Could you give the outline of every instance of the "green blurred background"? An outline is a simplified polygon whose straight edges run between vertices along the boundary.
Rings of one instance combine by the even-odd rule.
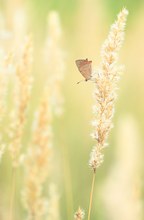
[[[115,162],[115,153],[117,145],[117,135],[119,124],[118,122],[130,115],[136,122],[139,133],[139,137],[141,140],[140,153],[144,153],[143,149],[144,117],[144,29],[144,0],[127,0],[123,1],[105,0],[44,0],[11,1],[1,0],[0,3],[2,15],[8,16],[7,11],[8,5],[12,5],[22,3],[25,7],[28,19],[28,32],[32,33],[35,45],[35,60],[34,64],[35,80],[33,95],[33,104],[32,109],[37,108],[36,107],[39,99],[38,95],[41,91],[43,86],[45,76],[42,72],[41,68],[38,63],[40,56],[40,48],[43,47],[47,32],[47,16],[51,10],[55,10],[59,13],[62,31],[62,47],[65,53],[65,63],[66,67],[65,74],[65,78],[62,87],[64,99],[64,115],[60,118],[55,118],[54,123],[54,143],[56,162],[55,166],[57,166],[56,171],[52,178],[53,182],[57,182],[60,199],[60,207],[61,219],[73,220],[73,214],[80,204],[87,212],[92,177],[92,173],[88,166],[89,154],[94,143],[90,136],[91,131],[92,109],[93,99],[92,97],[93,85],[89,83],[76,84],[82,77],[79,73],[75,65],[75,59],[86,58],[93,60],[93,65],[98,66],[100,59],[100,49],[103,42],[107,36],[110,26],[115,19],[119,11],[125,6],[129,11],[128,22],[126,28],[126,34],[125,41],[120,53],[120,63],[125,64],[125,72],[122,76],[118,92],[119,96],[116,104],[116,108],[114,120],[114,127],[109,138],[109,148],[105,150],[105,159],[103,165],[98,169],[96,180],[96,188],[94,196],[94,201],[91,219],[106,220],[110,219],[106,212],[102,201],[101,192],[101,188]],[[10,166],[6,155],[4,157],[1,163],[0,179],[1,183],[0,189],[6,194],[8,194],[10,185]],[[19,201],[17,213],[19,217],[26,214],[20,204],[21,199],[17,196]],[[27,124],[27,130],[24,143],[27,143],[30,129]],[[5,201],[0,201],[1,207],[6,206],[2,203],[7,203],[9,198],[7,195]],[[30,112],[29,125],[33,119],[31,116],[33,110]],[[143,176],[143,165],[139,176]],[[143,191],[141,188],[141,197],[143,200]],[[20,184],[22,187],[22,182],[20,179]]]

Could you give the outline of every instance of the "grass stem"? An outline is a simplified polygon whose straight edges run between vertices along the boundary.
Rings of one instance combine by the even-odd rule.
[[[14,213],[15,208],[14,210],[15,199],[16,185],[16,168],[13,168],[12,173],[12,184],[11,189],[10,204],[9,219],[10,220],[16,219],[14,218],[15,212]]]
[[[94,190],[95,181],[96,171],[94,171],[93,174],[92,184],[91,188],[90,197],[89,207],[88,214],[88,220],[90,220],[92,207],[92,203]]]

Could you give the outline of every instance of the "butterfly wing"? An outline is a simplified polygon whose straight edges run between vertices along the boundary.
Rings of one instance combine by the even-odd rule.
[[[79,60],[76,60],[76,64],[78,68],[78,69],[82,75],[83,75],[86,80],[89,80],[91,77],[92,70],[92,66],[91,65],[92,61],[88,61],[88,59],[83,59]]]

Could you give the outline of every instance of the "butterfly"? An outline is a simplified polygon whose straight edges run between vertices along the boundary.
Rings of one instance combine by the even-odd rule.
[[[90,80],[92,76],[92,66],[91,65],[92,61],[88,61],[88,59],[79,59],[81,60],[76,60],[75,62],[77,66],[80,73],[84,76],[85,80],[86,81]],[[81,82],[80,80],[77,84]]]

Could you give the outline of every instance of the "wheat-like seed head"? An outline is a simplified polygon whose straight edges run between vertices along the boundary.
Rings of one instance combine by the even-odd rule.
[[[48,81],[52,83],[53,89],[52,98],[52,103],[54,108],[54,112],[58,115],[61,115],[63,112],[63,105],[64,101],[61,90],[61,85],[63,81],[64,77],[65,66],[64,57],[64,53],[61,47],[62,36],[62,32],[58,13],[55,11],[51,11],[48,17],[48,31],[45,48],[44,49],[44,55],[45,67],[45,71],[49,76],[49,77]]]
[[[5,149],[5,144],[1,144],[0,149],[0,162],[1,160],[1,159],[4,153]]]
[[[18,0],[14,0],[12,1],[8,1],[6,4],[6,10],[7,24],[10,31],[11,29],[12,33],[12,45],[17,47],[17,46],[21,45],[21,43],[24,39],[25,36],[27,32],[27,15],[25,5],[25,1]]]
[[[11,129],[9,135],[11,136],[10,151],[12,158],[13,162],[13,166],[18,166],[18,160],[19,160],[21,144],[21,140],[23,135],[24,124],[26,119],[26,112],[28,107],[31,90],[32,82],[31,70],[32,60],[32,43],[31,38],[27,38],[25,44],[24,44],[20,59],[16,65],[14,88],[14,95],[15,107],[11,115]]]
[[[48,88],[46,88],[44,92],[43,97],[41,101],[40,106],[35,118],[35,124],[33,132],[33,137],[32,142],[30,146],[26,155],[25,166],[25,187],[23,193],[23,198],[28,214],[30,220],[33,216],[34,218],[35,219],[40,219],[40,217],[45,215],[46,211],[46,201],[43,197],[43,185],[47,178],[49,174],[50,161],[51,155],[52,137],[51,126],[52,120],[51,109],[50,96],[50,92]]]
[[[58,220],[60,219],[59,206],[59,194],[58,196],[57,188],[55,184],[50,184],[49,189],[49,194],[48,209],[48,216],[47,220]]]
[[[64,64],[63,59],[63,53],[59,45],[61,36],[61,30],[59,22],[59,17],[57,12],[50,12],[48,20],[48,33],[47,42],[45,48],[45,66],[44,64],[46,75],[46,85],[42,99],[35,120],[35,124],[33,134],[33,139],[26,156],[25,165],[25,188],[23,194],[23,198],[28,215],[29,219],[33,218],[37,220],[47,217],[47,219],[58,219],[59,214],[58,211],[58,199],[56,194],[52,189],[50,196],[49,206],[47,206],[47,210],[45,209],[46,205],[46,200],[43,196],[44,185],[49,175],[49,170],[51,166],[51,160],[52,148],[53,140],[52,127],[53,112],[62,113],[62,108],[63,98],[61,94],[60,86],[63,79]]]
[[[14,70],[13,62],[13,58],[12,53],[9,52],[7,55],[4,50],[1,55],[4,57],[1,57],[0,55],[0,61],[1,59],[0,64],[0,121],[1,121],[4,115],[6,108],[6,104],[5,106],[7,93],[9,80],[10,73],[11,75]]]
[[[80,220],[84,219],[85,214],[84,210],[83,210],[79,207],[77,211],[74,216],[74,219],[76,220]]]
[[[113,127],[112,120],[114,113],[114,106],[117,95],[116,92],[121,69],[117,64],[118,58],[118,53],[120,49],[124,39],[124,30],[128,13],[127,9],[123,9],[118,15],[117,21],[112,25],[108,37],[104,43],[102,47],[101,54],[101,63],[99,69],[96,74],[93,75],[93,79],[95,84],[94,95],[95,103],[93,107],[95,117],[92,123],[94,128],[92,135],[93,138],[98,142],[92,151],[89,163],[93,170],[95,171],[97,167],[99,167],[103,161],[103,156],[102,149],[105,147],[107,138],[112,127]]]
[[[12,53],[5,54],[4,50],[3,53],[3,57],[0,56],[0,129],[3,125],[2,121],[6,111],[6,104],[7,94],[9,79],[10,75],[14,70],[13,62],[13,58]],[[5,145],[3,141],[3,136],[1,132],[0,139],[0,161],[5,149]]]

